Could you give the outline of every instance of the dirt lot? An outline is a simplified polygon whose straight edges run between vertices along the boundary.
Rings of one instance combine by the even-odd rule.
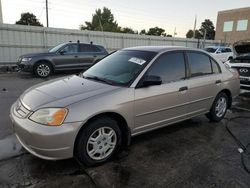
[[[60,161],[48,161],[40,159],[29,154],[23,150],[13,136],[10,121],[8,117],[10,106],[24,90],[33,85],[45,81],[34,77],[29,74],[11,73],[9,74],[0,74],[0,150],[0,177],[0,187],[91,187],[186,187],[212,187],[224,188],[237,187],[250,187],[250,175],[245,171],[241,162],[241,156],[238,150],[238,145],[226,129],[226,124],[237,138],[246,146],[250,141],[250,106],[250,97],[249,93],[242,94],[234,103],[232,110],[228,111],[226,118],[231,118],[241,116],[245,116],[230,121],[226,119],[219,123],[212,123],[202,116],[135,137],[132,140],[131,146],[112,161],[101,166],[93,168],[86,168],[79,165],[76,161],[72,159]],[[250,168],[250,159],[247,154],[243,154],[246,167]],[[63,76],[66,74],[57,74],[51,78]]]

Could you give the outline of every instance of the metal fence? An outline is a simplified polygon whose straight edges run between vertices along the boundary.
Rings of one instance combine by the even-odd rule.
[[[106,32],[92,31],[84,31],[68,29],[60,29],[40,27],[31,26],[27,26],[7,24],[0,24],[0,64],[7,63],[15,63],[20,55],[28,53],[41,52],[46,50],[60,43],[70,41],[79,41],[88,43],[92,41],[94,43],[103,45],[108,51],[111,51],[127,47],[136,46],[160,45],[173,46],[178,46],[195,47],[202,46],[202,47],[219,43],[219,41],[199,41],[195,39],[178,38],[168,37],[152,36],[133,34],[127,34]]]

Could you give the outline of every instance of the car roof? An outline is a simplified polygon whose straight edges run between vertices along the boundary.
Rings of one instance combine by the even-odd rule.
[[[79,44],[80,44],[91,45],[95,46],[104,47],[98,44],[92,43],[93,44],[89,43],[79,42]],[[64,44],[78,44],[77,42],[64,42],[66,43],[61,43]]]
[[[205,48],[216,48],[214,49],[221,48],[229,48],[231,47],[223,46],[209,46]]]
[[[200,51],[204,52],[202,50],[194,48],[183,47],[179,46],[138,46],[136,47],[131,47],[122,49],[125,50],[131,50],[146,51],[157,52],[157,53],[169,51],[180,50],[191,50]]]

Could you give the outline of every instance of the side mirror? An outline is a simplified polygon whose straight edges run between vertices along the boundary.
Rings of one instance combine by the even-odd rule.
[[[149,75],[145,77],[144,78],[142,82],[142,87],[145,87],[155,85],[161,85],[162,83],[162,79],[158,76],[153,75]]]
[[[217,51],[216,54],[222,53],[221,52],[221,51]]]
[[[62,50],[59,52],[61,56],[62,55],[63,55],[67,52],[64,50]]]

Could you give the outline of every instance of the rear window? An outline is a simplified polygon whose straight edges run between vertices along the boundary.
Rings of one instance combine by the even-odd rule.
[[[218,49],[214,48],[205,48],[204,50],[210,53],[216,53],[214,52]]]
[[[213,73],[212,72],[211,66],[210,59],[207,55],[200,53],[192,52],[188,52],[187,54],[189,66],[190,67],[191,75],[192,77],[196,76],[200,76],[205,75]]]
[[[80,44],[80,48],[79,51],[82,52],[102,52],[100,51],[102,50],[97,47],[93,45],[84,44]]]

